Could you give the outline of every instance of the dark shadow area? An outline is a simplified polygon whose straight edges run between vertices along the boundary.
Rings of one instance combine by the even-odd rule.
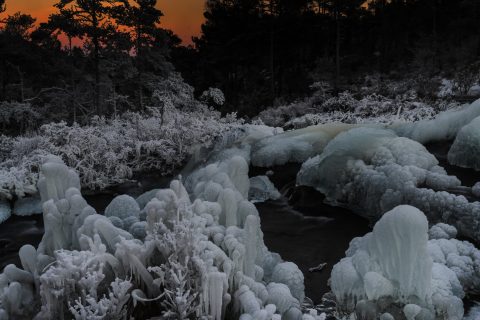
[[[284,260],[295,262],[304,274],[305,280],[306,296],[318,304],[324,294],[330,290],[328,283],[333,266],[345,256],[345,251],[354,237],[362,236],[371,231],[367,220],[346,209],[325,204],[323,195],[311,187],[295,187],[295,178],[300,166],[299,164],[288,164],[284,166],[278,166],[270,169],[274,172],[269,178],[281,192],[284,197],[279,200],[255,204],[260,214],[265,243],[271,251],[279,253]],[[264,174],[268,169],[257,168],[253,167],[250,171],[251,176]],[[320,272],[309,272],[309,269],[317,266],[322,263],[328,263]]]

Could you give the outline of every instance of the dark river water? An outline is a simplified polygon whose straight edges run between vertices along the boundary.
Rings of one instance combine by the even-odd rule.
[[[332,268],[339,260],[345,256],[345,251],[354,237],[362,236],[371,231],[368,221],[343,208],[333,207],[323,203],[324,196],[312,188],[306,187],[295,187],[296,174],[300,168],[300,164],[288,164],[284,166],[268,169],[274,172],[270,179],[284,196],[278,200],[255,204],[260,214],[265,243],[271,251],[279,253],[284,260],[295,262],[304,274],[306,294],[314,303],[318,304],[324,294],[330,290],[327,284]],[[310,268],[318,266],[321,263],[328,263],[320,272],[309,272]],[[251,175],[264,174],[265,169],[251,168]]]

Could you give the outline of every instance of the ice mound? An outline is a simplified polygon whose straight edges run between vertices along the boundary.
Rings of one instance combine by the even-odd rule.
[[[448,239],[455,238],[457,235],[457,229],[454,227],[450,225],[443,223],[438,223],[430,228],[429,233],[429,238],[432,239]]]
[[[323,149],[331,139],[344,130],[350,129],[353,125],[343,124],[330,124],[326,125],[319,125],[287,132],[262,139],[252,146],[251,155],[251,161],[254,166],[264,167],[268,167],[285,164],[289,162],[296,162],[301,163],[311,157],[321,153]]]
[[[157,193],[160,189],[153,189],[142,194],[135,199],[139,206],[139,208],[143,210],[148,202],[149,202],[155,197]]]
[[[448,160],[451,164],[462,167],[468,168],[472,168],[476,170],[480,170],[480,117],[477,117],[467,125],[461,128],[456,137],[448,153]]]
[[[443,222],[455,226],[460,235],[480,240],[480,202],[470,202],[464,197],[448,193],[449,190],[459,186],[460,182],[456,177],[448,176],[443,168],[438,166],[438,161],[419,143],[403,137],[396,137],[391,130],[368,128],[356,128],[340,134],[329,143],[322,154],[305,162],[297,176],[297,184],[312,186],[326,195],[328,201],[334,204],[346,206],[372,221],[378,220],[383,213],[401,204],[407,204],[418,208],[424,212],[431,223]]]
[[[466,106],[459,110],[442,112],[433,120],[424,120],[412,123],[397,124],[390,127],[400,136],[407,137],[423,144],[434,141],[445,141],[454,139],[461,128],[470,123],[474,119],[480,116],[480,99]]]
[[[468,285],[460,280],[453,268],[436,258],[431,257],[431,247],[436,245],[436,241],[444,241],[450,244],[452,240],[445,239],[428,241],[428,221],[421,211],[411,206],[401,205],[384,214],[372,231],[363,237],[353,239],[346,253],[347,257],[334,266],[331,277],[331,288],[337,299],[339,309],[344,315],[353,314],[362,315],[365,320],[376,319],[382,314],[384,319],[394,318],[402,319],[401,315],[409,319],[462,319],[464,290]],[[455,252],[452,245],[447,245],[450,251]]]
[[[123,195],[114,199],[106,211],[107,216],[98,215],[87,203],[75,187],[78,176],[57,159],[45,163],[42,183],[38,185],[44,201],[43,206],[45,234],[38,248],[27,245],[20,249],[21,269],[9,264],[0,275],[0,319],[58,319],[67,318],[90,319],[143,317],[143,310],[158,310],[158,316],[167,315],[160,310],[167,310],[169,316],[200,318],[207,316],[217,320],[228,318],[255,319],[320,320],[326,317],[313,311],[302,314],[301,305],[304,296],[303,275],[295,264],[283,262],[278,254],[268,251],[264,243],[257,209],[246,198],[249,189],[248,164],[243,157],[233,157],[197,170],[186,179],[188,189],[178,180],[172,181],[169,188],[158,190],[142,211],[134,199]]]
[[[480,182],[477,182],[472,188],[472,194],[476,197],[480,198]]]
[[[37,186],[43,203],[48,200],[52,199],[56,201],[65,198],[65,192],[70,188],[75,188],[80,191],[80,180],[75,171],[67,167],[60,158],[53,156],[48,156],[44,161],[41,167],[41,174]]]
[[[250,178],[249,200],[253,202],[263,202],[270,199],[275,200],[280,199],[281,195],[274,185],[267,176],[258,176]]]

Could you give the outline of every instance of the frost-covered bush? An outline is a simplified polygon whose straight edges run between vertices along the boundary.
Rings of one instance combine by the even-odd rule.
[[[225,102],[225,97],[223,93],[220,89],[216,88],[209,88],[209,89],[203,92],[200,98],[200,100],[209,105],[213,103],[214,105],[218,106],[222,106]]]
[[[258,116],[265,124],[273,126],[280,126],[288,128],[302,128],[312,125],[336,122],[349,123],[385,123],[418,121],[424,119],[432,119],[438,112],[458,106],[455,102],[446,102],[441,100],[432,102],[419,98],[416,92],[403,83],[392,82],[388,84],[378,80],[370,81],[376,77],[365,81],[365,86],[358,88],[351,88],[355,91],[344,91],[335,96],[330,95],[323,87],[314,87],[315,90],[311,97],[288,105],[264,110]]]
[[[11,125],[15,125],[17,130],[22,133],[26,131],[37,127],[38,121],[42,118],[40,113],[29,103],[11,102],[4,101],[0,103],[0,127],[5,133],[7,128]]]
[[[222,118],[218,112],[212,111],[205,106],[194,111],[182,111],[169,104],[163,112],[157,108],[151,108],[149,114],[127,113],[115,119],[94,118],[88,126],[68,125],[64,122],[48,124],[41,127],[37,136],[9,138],[1,142],[0,155],[0,197],[10,197],[15,194],[20,197],[36,192],[35,185],[38,178],[39,165],[47,154],[53,154],[62,158],[66,164],[78,170],[83,187],[94,189],[101,189],[113,184],[120,183],[131,178],[133,172],[154,169],[161,170],[165,176],[183,164],[186,159],[200,146],[209,146],[215,139],[239,124],[235,118]]]

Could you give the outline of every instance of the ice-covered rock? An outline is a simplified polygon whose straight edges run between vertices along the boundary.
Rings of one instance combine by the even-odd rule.
[[[457,235],[457,229],[454,227],[450,225],[443,223],[438,223],[430,228],[429,233],[429,238],[432,239],[448,239],[455,238]]]
[[[476,84],[469,88],[467,95],[476,97],[480,96],[480,85],[478,84]]]
[[[462,167],[468,168],[472,168],[478,171],[480,170],[480,117],[477,117],[459,131],[448,153],[448,160],[451,164]]]
[[[0,223],[1,223],[7,220],[11,215],[11,207],[9,202],[4,200],[0,200]]]
[[[22,198],[15,201],[13,209],[13,214],[20,216],[27,216],[35,214],[41,214],[42,212],[42,203],[40,198],[36,197],[29,197],[27,198]]]
[[[472,194],[476,197],[480,198],[480,182],[477,182],[472,188]]]
[[[105,212],[105,216],[109,217],[111,216],[115,216],[123,220],[129,217],[133,216],[138,218],[140,212],[140,208],[138,204],[135,199],[130,196],[126,195],[121,195],[114,198],[110,204],[106,207]]]
[[[263,202],[267,200],[275,200],[280,199],[281,195],[274,185],[267,176],[258,176],[250,178],[250,186],[249,193],[248,197],[250,201],[255,202]]]
[[[300,270],[297,265],[291,262],[284,262],[279,264],[274,268],[271,280],[277,283],[282,283],[288,286],[292,295],[299,301],[300,301],[302,304],[305,296],[304,292],[305,290],[304,283],[304,278],[303,274]]]
[[[135,199],[138,204],[140,209],[144,209],[147,203],[151,201],[156,195],[157,193],[160,189],[153,189],[146,192],[139,196]]]

